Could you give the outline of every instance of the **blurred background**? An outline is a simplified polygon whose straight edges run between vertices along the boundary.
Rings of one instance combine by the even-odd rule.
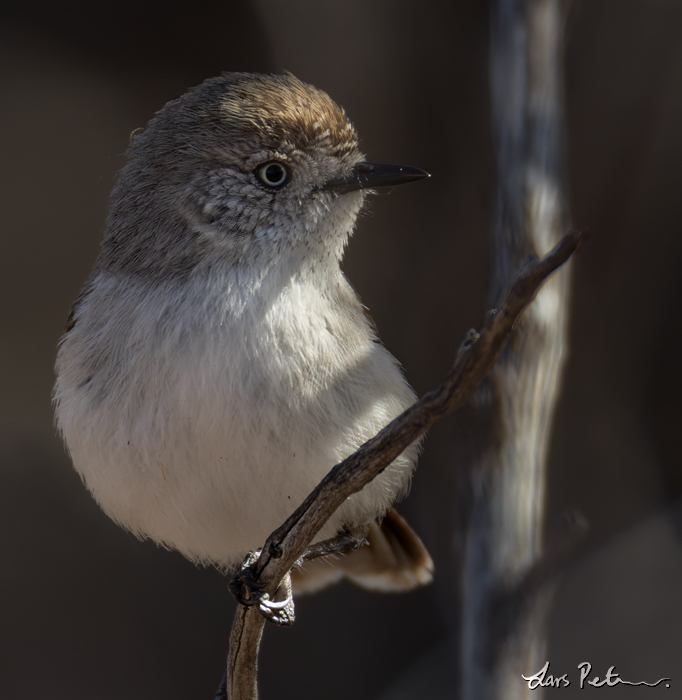
[[[431,171],[433,179],[372,199],[349,247],[344,269],[376,321],[382,338],[420,395],[444,377],[467,328],[482,324],[489,282],[493,179],[488,87],[488,3],[478,0],[408,2],[404,0],[345,1],[125,0],[106,2],[7,0],[0,5],[1,270],[3,334],[0,344],[0,698],[14,700],[48,696],[53,700],[211,699],[222,675],[234,604],[220,573],[195,568],[180,556],[137,541],[108,521],[85,491],[54,432],[50,402],[55,348],[70,307],[96,256],[114,175],[121,166],[130,135],[170,98],[224,70],[288,71],[328,92],[349,113],[370,160],[408,163]],[[625,680],[650,682],[668,676],[679,689],[679,641],[682,635],[681,466],[680,456],[682,319],[680,313],[682,241],[682,4],[674,0],[575,0],[566,27],[567,150],[573,223],[595,234],[574,261],[570,353],[551,454],[547,522],[556,524],[567,507],[582,511],[592,527],[555,600],[547,656],[553,673],[571,678],[563,698],[579,693],[577,664],[588,660],[601,677],[612,664]],[[266,628],[261,660],[262,698],[456,698],[461,514],[457,499],[464,465],[457,463],[458,415],[433,428],[409,497],[402,508],[433,553],[438,575],[432,587],[403,597],[377,596],[344,585],[299,602],[293,629]],[[660,690],[619,687],[610,696],[648,698]]]

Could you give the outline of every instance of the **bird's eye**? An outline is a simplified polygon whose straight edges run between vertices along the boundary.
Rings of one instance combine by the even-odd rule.
[[[291,171],[288,166],[278,161],[271,161],[260,166],[257,171],[257,177],[266,187],[277,189],[282,187],[288,183],[291,177]]]

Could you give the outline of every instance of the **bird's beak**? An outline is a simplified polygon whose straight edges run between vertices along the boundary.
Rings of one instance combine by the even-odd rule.
[[[344,177],[329,181],[324,185],[323,189],[332,191],[340,194],[363,189],[372,189],[399,185],[425,178],[430,177],[430,173],[416,167],[379,163],[360,162]]]

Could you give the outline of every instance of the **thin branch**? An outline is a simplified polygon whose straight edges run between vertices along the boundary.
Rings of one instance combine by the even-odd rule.
[[[226,674],[224,682],[229,700],[258,700],[257,682],[258,653],[265,620],[254,607],[238,606],[232,626],[229,644],[228,660]],[[216,700],[221,700],[220,690]]]
[[[479,333],[471,330],[459,349],[454,365],[442,384],[425,395],[344,461],[335,466],[303,503],[268,539],[251,571],[251,575],[261,591],[273,598],[291,569],[305,552],[311,541],[339,506],[351,495],[361,489],[438,420],[462,406],[492,368],[523,311],[533,299],[547,277],[570,258],[583,242],[584,233],[568,234],[542,261],[531,255],[515,277],[498,308],[489,312],[483,330]],[[239,608],[231,633],[228,672],[229,700],[254,700],[257,696],[255,670],[263,619],[255,606]]]

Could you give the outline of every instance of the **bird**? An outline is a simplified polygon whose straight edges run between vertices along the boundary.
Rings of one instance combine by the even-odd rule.
[[[354,128],[345,113],[326,93],[287,74],[226,73],[209,79],[161,108],[142,131],[134,134],[113,189],[99,255],[74,304],[58,347],[53,397],[56,425],[76,470],[103,511],[125,530],[178,552],[196,564],[231,570],[294,511],[328,472],[412,404],[416,398],[399,365],[379,339],[374,324],[341,269],[340,262],[368,192],[428,177],[421,168],[366,162]],[[349,531],[369,544],[344,555],[310,563],[294,575],[294,590],[311,593],[344,578],[368,590],[399,593],[431,582],[434,565],[425,546],[394,506],[407,492],[421,447],[415,442],[366,487],[346,500],[318,534],[318,541]]]

